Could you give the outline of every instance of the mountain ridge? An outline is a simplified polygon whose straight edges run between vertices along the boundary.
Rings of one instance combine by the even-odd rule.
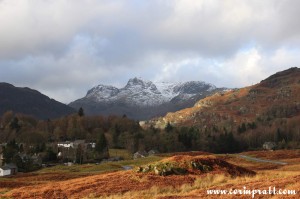
[[[123,88],[118,88],[113,86],[100,84],[92,88],[87,92],[86,96],[69,104],[71,107],[76,108],[83,107],[87,113],[92,115],[97,114],[102,114],[106,115],[113,114],[121,115],[125,114],[134,119],[139,119],[152,118],[150,117],[161,115],[169,111],[177,110],[183,107],[187,107],[192,106],[196,99],[200,99],[217,91],[225,89],[223,88],[217,88],[213,85],[202,81],[194,81],[174,83],[166,82],[154,82],[135,77],[128,80],[127,84]]]

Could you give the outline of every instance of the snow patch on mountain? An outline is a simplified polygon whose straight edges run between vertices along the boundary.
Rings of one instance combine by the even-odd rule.
[[[167,102],[170,102],[173,98],[178,97],[182,98],[184,100],[206,91],[212,91],[217,88],[213,85],[203,82],[197,81],[193,81],[182,83],[156,82],[154,83],[150,81],[143,80],[140,78],[133,78],[128,81],[125,87],[119,89],[113,86],[99,85],[89,90],[85,98],[90,99],[96,102],[111,102],[122,101],[127,104],[141,106],[155,106],[160,105]]]
[[[115,87],[111,86],[102,85],[98,85],[87,92],[86,98],[94,98],[97,100],[95,101],[109,100],[114,96],[115,96],[119,93],[119,89]]]

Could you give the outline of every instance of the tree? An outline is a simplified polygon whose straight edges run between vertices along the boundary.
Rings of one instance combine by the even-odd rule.
[[[8,111],[4,113],[2,117],[2,123],[4,126],[4,127],[9,124],[12,120],[14,116],[14,115],[13,111]]]
[[[238,133],[242,133],[246,131],[247,129],[245,123],[241,123],[243,124],[240,126],[238,126]]]
[[[16,130],[17,133],[20,129],[22,127],[19,125],[19,121],[17,117],[14,117],[12,121],[10,123],[10,128],[14,130]]]
[[[24,151],[24,147],[23,144],[20,144],[19,151],[21,153],[25,152]]]
[[[57,155],[56,154],[51,147],[48,147],[46,151],[46,155],[43,160],[45,162],[51,161],[49,162],[53,161],[56,161],[57,159]]]
[[[24,171],[24,164],[22,159],[19,154],[16,154],[13,158],[13,162],[15,163],[18,168],[19,171]]]
[[[114,148],[118,148],[120,147],[119,144],[119,137],[121,133],[121,130],[120,125],[116,124],[115,124],[112,130],[112,138],[113,146]]]
[[[248,127],[252,129],[256,129],[257,127],[256,123],[254,122],[250,123],[248,123]]]
[[[84,116],[84,111],[82,107],[80,107],[78,111],[78,115],[81,117]]]
[[[168,122],[165,128],[166,133],[167,132],[171,132],[173,130],[173,126],[169,123],[171,122]]]
[[[194,139],[194,129],[192,128],[188,129],[187,127],[182,127],[180,130],[179,134],[178,135],[178,141],[182,143],[184,146],[186,150],[190,150],[192,147],[192,142]]]
[[[18,170],[24,172],[28,172],[36,170],[40,168],[40,166],[35,164],[34,164],[33,160],[29,156],[25,156],[22,158],[21,158],[18,153],[14,158],[14,163],[18,166]]]
[[[9,163],[13,161],[14,156],[18,153],[19,148],[15,141],[16,140],[11,140],[13,141],[8,142],[6,146],[6,147],[3,148],[3,155],[4,161],[5,163]]]
[[[235,138],[234,137],[232,133],[233,132],[228,132],[230,133],[225,132],[225,133],[220,135],[218,139],[216,140],[217,148],[214,152],[221,153],[231,153],[238,152],[240,148],[239,149],[239,144]]]
[[[275,133],[274,137],[274,141],[277,143],[283,140],[285,140],[285,138],[284,134],[279,127],[278,129],[277,127],[277,131]]]
[[[79,144],[76,150],[76,163],[81,164],[83,163],[83,156],[84,152],[81,144]]]
[[[99,153],[102,153],[107,151],[108,150],[107,141],[105,136],[104,133],[100,133],[99,136],[99,137],[96,143],[95,151]]]

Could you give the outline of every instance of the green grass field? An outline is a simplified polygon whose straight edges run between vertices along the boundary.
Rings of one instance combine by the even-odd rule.
[[[124,170],[123,166],[129,166],[134,167],[143,165],[158,161],[162,159],[162,157],[154,156],[149,156],[151,157],[142,158],[134,160],[132,159],[130,160],[126,159],[121,161],[109,162],[97,164],[83,164],[81,165],[75,164],[71,166],[59,165],[52,167],[42,169],[36,172],[41,173],[51,173],[51,172],[55,173],[59,172],[70,173],[80,173],[84,174],[91,173],[98,173],[109,172],[113,171]]]
[[[121,157],[125,160],[128,160],[133,159],[133,154],[129,152],[125,149],[109,149],[109,153],[110,157]]]

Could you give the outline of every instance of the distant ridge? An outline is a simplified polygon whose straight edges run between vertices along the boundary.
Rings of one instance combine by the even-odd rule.
[[[7,111],[12,111],[16,113],[21,113],[33,116],[40,119],[56,118],[76,112],[74,109],[64,104],[52,99],[36,90],[31,89],[26,87],[25,88],[17,87],[11,84],[2,82],[0,85],[0,113],[1,115]]]

